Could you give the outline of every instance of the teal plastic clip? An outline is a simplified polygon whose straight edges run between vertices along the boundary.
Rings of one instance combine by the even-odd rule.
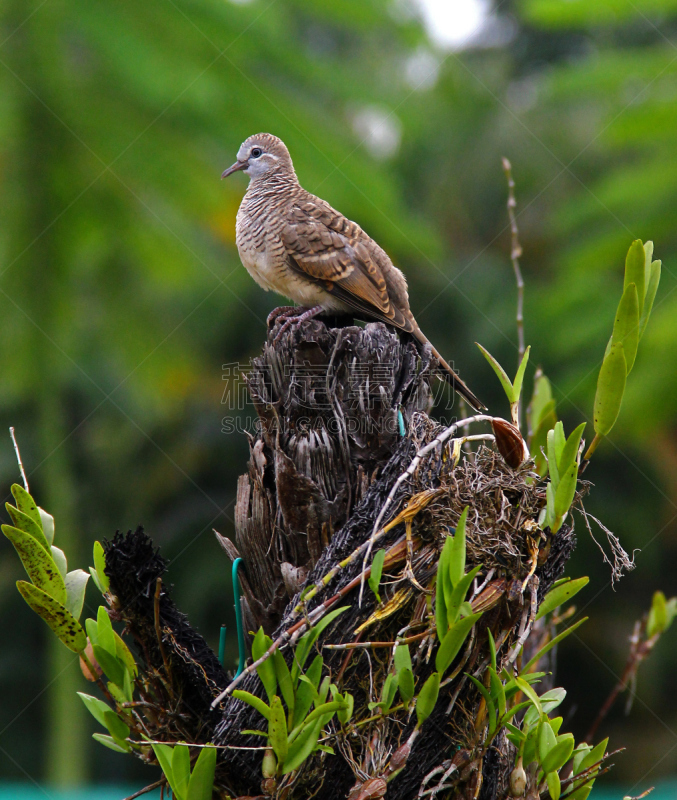
[[[232,566],[232,580],[234,596],[234,605],[236,620],[239,657],[238,669],[234,677],[238,677],[243,672],[245,665],[245,649],[244,632],[241,605],[240,599],[241,595],[238,571],[239,564],[242,562],[242,558],[236,558]]]

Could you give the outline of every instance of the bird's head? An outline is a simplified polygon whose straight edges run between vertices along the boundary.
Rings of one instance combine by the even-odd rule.
[[[261,133],[248,137],[238,150],[236,163],[222,173],[222,179],[238,171],[244,171],[251,180],[268,177],[274,174],[288,174],[295,177],[293,165],[287,147],[279,138],[267,133]]]

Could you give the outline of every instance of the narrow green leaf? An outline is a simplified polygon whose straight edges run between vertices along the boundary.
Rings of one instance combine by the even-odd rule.
[[[95,659],[109,680],[122,689],[124,682],[125,665],[114,655],[113,655],[99,644],[92,645],[92,647]]]
[[[608,737],[601,741],[589,751],[589,752],[582,760],[580,764],[580,772],[590,769],[595,764],[603,759],[605,754],[608,743]]]
[[[517,371],[515,379],[513,383],[513,402],[518,402],[521,394],[524,375],[529,358],[530,346],[528,346],[525,351],[522,359]]]
[[[98,644],[111,655],[115,657],[116,651],[116,647],[114,633],[109,615],[105,606],[101,605],[98,609],[97,614],[97,624]]]
[[[448,627],[445,596],[445,588],[444,584],[445,580],[446,571],[441,555],[440,557],[437,569],[435,604],[435,621],[438,638],[440,642],[446,634]],[[448,539],[447,539],[444,546],[446,547]]]
[[[347,725],[352,717],[354,708],[354,698],[352,694],[346,691],[343,695],[344,708],[337,710],[336,714],[339,720],[342,725]]]
[[[269,740],[275,754],[279,763],[283,763],[287,755],[288,749],[288,745],[286,721],[285,713],[280,698],[276,695],[272,700],[270,708],[270,714],[268,730]]]
[[[529,443],[529,448],[536,462],[536,469],[541,478],[545,475],[547,470],[546,463],[543,455],[541,449],[546,447],[547,441],[547,434],[549,430],[553,429],[557,421],[555,410],[557,404],[552,399],[549,404],[544,408],[542,418],[534,432]]]
[[[317,655],[311,664],[306,674],[299,682],[296,690],[293,723],[294,728],[305,720],[307,714],[317,696],[317,689],[321,676],[323,661],[322,656]]]
[[[496,703],[499,715],[501,718],[506,712],[506,697],[504,688],[495,670],[492,667],[489,671],[490,677],[490,685],[492,698]]]
[[[628,286],[634,283],[637,291],[638,308],[641,313],[644,305],[645,291],[645,267],[646,255],[642,242],[638,239],[631,244],[626,257],[625,266],[624,283],[623,287],[624,293]]]
[[[548,752],[546,757],[542,760],[541,765],[544,772],[547,773],[554,771],[558,771],[569,761],[574,749],[574,738],[572,734],[567,734],[559,738],[555,746]]]
[[[466,554],[466,525],[468,513],[468,506],[466,506],[461,513],[451,545],[449,559],[449,575],[451,579],[451,583],[455,587],[463,577],[465,572]]]
[[[559,467],[559,465],[566,442],[566,436],[565,438],[563,423],[559,421],[554,425],[553,431],[555,454],[556,461]]]
[[[553,771],[546,774],[546,780],[551,800],[559,800],[561,793],[561,781],[558,773]]]
[[[540,700],[538,696],[530,684],[520,676],[515,677],[515,682],[523,693],[528,697],[541,714],[542,712],[542,708]]]
[[[42,547],[32,535],[20,529],[7,525],[3,525],[2,530],[5,536],[10,540],[18,554],[29,577],[35,586],[45,592],[59,603],[65,606],[66,600],[66,588],[64,580],[51,554]]]
[[[86,588],[90,575],[82,570],[78,569],[72,571],[66,575],[65,581],[66,597],[66,607],[75,618],[79,619],[83,607]]]
[[[118,634],[114,631],[115,644],[116,648],[116,656],[123,662],[130,674],[135,678],[138,674],[138,668],[131,652],[126,644]]]
[[[233,697],[247,703],[257,710],[266,720],[270,720],[270,707],[260,698],[244,690],[234,690],[232,694]]]
[[[378,602],[380,605],[381,601],[379,591],[383,565],[386,553],[384,549],[380,549],[374,556],[372,562],[370,575],[368,579],[368,583]]]
[[[38,507],[30,494],[26,491],[24,487],[16,483],[11,486],[11,492],[15,500],[18,510],[32,519],[42,531],[42,519]]]
[[[63,644],[76,653],[82,652],[88,643],[82,626],[65,607],[48,594],[32,584],[25,581],[17,581],[17,587],[24,599],[32,609],[36,613],[48,624]]]
[[[386,678],[383,684],[380,704],[385,714],[387,714],[393,702],[398,686],[397,679],[393,673],[389,673]]]
[[[277,690],[277,681],[275,665],[271,657],[269,657],[257,667],[256,672],[263,684],[270,703],[275,695]],[[265,634],[261,626],[253,638],[252,645],[252,657],[254,661],[258,661],[269,649],[272,645],[272,639]]]
[[[441,675],[447,670],[460,650],[467,637],[476,621],[480,618],[482,614],[478,613],[462,619],[455,623],[450,629],[442,641],[438,649],[435,663],[437,672]]]
[[[645,288],[648,287],[651,273],[651,267],[654,249],[654,242],[649,240],[643,244],[644,254],[644,284]],[[645,299],[645,305],[646,303],[646,297]]]
[[[51,555],[62,577],[65,579],[68,572],[68,568],[67,559],[64,552],[53,545],[50,548]]]
[[[537,620],[541,618],[572,598],[589,583],[589,577],[581,577],[581,578],[561,584],[550,590],[545,596],[542,601],[535,619]]]
[[[547,433],[546,453],[548,461],[548,466],[550,477],[550,483],[553,487],[553,491],[555,491],[559,482],[558,461],[555,440],[555,427]]]
[[[190,778],[186,800],[211,800],[213,788],[217,756],[217,750],[213,747],[201,748],[200,754],[197,760]]]
[[[282,653],[278,648],[274,653],[270,660],[273,662],[277,681],[281,691],[282,696],[293,719],[295,701],[294,690],[289,669]],[[278,760],[282,761],[281,756]]]
[[[576,461],[580,444],[586,424],[585,422],[579,425],[569,436],[566,441],[558,462],[558,470],[560,474],[566,470],[566,468]]]
[[[94,583],[101,594],[104,594],[104,590],[99,580],[98,574],[94,568],[90,566],[89,571]]]
[[[549,380],[538,368],[535,376],[533,392],[527,411],[527,419],[529,429],[534,432],[538,429],[542,422],[544,417],[548,415],[554,408],[551,385]]]
[[[424,684],[419,693],[416,704],[417,727],[421,727],[433,711],[439,695],[440,676],[438,672],[434,672],[429,677]]]
[[[519,677],[523,679],[526,674],[530,671],[547,652],[561,642],[565,638],[575,631],[582,624],[587,621],[588,617],[585,617],[580,620],[556,636],[547,644],[523,667]]]
[[[396,674],[399,675],[402,669],[412,669],[412,665],[408,643],[398,643],[395,648],[393,660]]]
[[[409,667],[404,667],[399,673],[397,677],[398,688],[401,697],[404,702],[407,703],[413,698],[415,691],[415,683],[412,669]]]
[[[292,678],[295,683],[298,678],[298,673],[304,666],[311,649],[325,628],[330,624],[341,614],[349,608],[349,606],[343,606],[328,613],[312,628],[301,637],[296,648],[294,662],[292,670]]]
[[[50,546],[45,536],[41,525],[37,523],[28,515],[6,502],[6,509],[9,514],[13,524],[16,528],[28,534],[49,554],[51,553]]]
[[[539,760],[542,765],[547,756],[550,752],[557,744],[557,740],[549,720],[546,718],[541,720],[538,736],[538,748]]]
[[[605,357],[599,373],[595,398],[593,415],[595,432],[601,436],[606,436],[611,430],[618,416],[625,388],[627,374],[626,361],[622,344],[613,344]]]
[[[99,733],[92,734],[92,738],[106,747],[115,752],[122,753],[127,753],[131,750],[131,746],[127,743],[123,744],[118,744],[111,736]]]
[[[639,337],[641,340],[649,320],[660,281],[661,273],[661,260],[651,263],[651,270],[643,309],[640,316],[639,331]]]
[[[106,713],[111,712],[111,707],[103,701],[93,696],[78,691],[77,693],[87,709],[94,718],[102,727],[106,727],[105,716]]]
[[[172,790],[174,787],[174,777],[172,769],[173,749],[171,746],[163,744],[157,744],[155,743],[151,745],[158,762]]]
[[[508,399],[511,404],[516,401],[512,383],[506,373],[498,362],[486,349],[476,342],[476,344],[491,366],[499,379]]]
[[[460,579],[455,586],[450,598],[446,599],[447,605],[447,622],[450,627],[457,621],[464,601],[471,584],[482,567],[478,565]]]
[[[653,596],[651,609],[650,610],[647,625],[647,636],[650,638],[657,634],[663,633],[667,626],[667,619],[668,619],[666,598],[662,591],[656,591]]]
[[[298,768],[312,752],[316,745],[320,735],[322,722],[321,718],[312,725],[307,726],[289,747],[287,757],[283,765],[282,770],[283,776]]]
[[[99,541],[95,541],[93,549],[93,553],[94,567],[96,571],[103,594],[104,593],[109,591],[109,580],[105,573],[105,555],[103,547]]]
[[[496,648],[494,638],[488,627],[487,629],[487,636],[489,645],[491,661],[491,666],[495,673],[497,669],[497,665]]]
[[[631,371],[635,360],[639,338],[639,322],[640,318],[637,291],[635,284],[630,284],[624,291],[617,309],[612,335],[608,349],[615,344],[622,344],[626,358],[627,375]]]
[[[578,465],[575,461],[567,469],[564,473],[560,475],[560,481],[555,494],[554,506],[555,508],[555,515],[557,519],[563,519],[569,510],[574,499],[576,490],[578,475]],[[559,527],[557,524],[553,530],[553,534]]]
[[[38,507],[41,525],[45,538],[50,546],[53,545],[55,528],[54,520],[53,516],[40,507]]]
[[[109,709],[104,713],[104,724],[115,741],[120,744],[126,740],[130,735],[130,728],[115,712]]]

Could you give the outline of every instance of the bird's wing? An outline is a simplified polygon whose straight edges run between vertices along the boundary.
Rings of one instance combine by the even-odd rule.
[[[383,272],[370,251],[371,241],[358,225],[324,204],[309,201],[293,207],[282,231],[282,238],[291,268],[320,285],[347,305],[368,318],[383,321],[408,332],[415,330],[411,318],[392,302]]]

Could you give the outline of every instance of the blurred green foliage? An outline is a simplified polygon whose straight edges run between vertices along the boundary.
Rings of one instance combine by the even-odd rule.
[[[0,9],[0,423],[15,425],[32,487],[60,522],[59,539],[74,566],[85,566],[93,540],[143,523],[170,558],[178,603],[216,647],[219,625],[230,620],[228,568],[212,539],[211,527],[231,535],[235,484],[248,456],[245,435],[221,433],[223,374],[222,364],[246,361],[263,341],[266,315],[281,300],[260,291],[241,267],[234,246],[234,222],[245,179],[217,180],[247,134],[268,129],[288,142],[302,183],[357,221],[386,248],[410,278],[412,309],[423,329],[482,397],[500,405],[500,387],[471,343],[480,340],[510,372],[517,366],[514,292],[500,155],[513,161],[526,287],[526,337],[532,348],[524,389],[529,397],[534,367],[545,368],[566,430],[591,417],[596,379],[623,282],[623,259],[632,239],[653,239],[664,264],[663,279],[616,426],[586,475],[597,484],[588,507],[618,534],[628,550],[644,546],[636,571],[611,594],[606,566],[581,525],[574,574],[590,574],[596,593],[578,640],[561,649],[559,681],[580,704],[571,724],[579,739],[625,660],[627,635],[656,588],[674,595],[677,440],[674,433],[677,327],[674,257],[677,247],[677,3],[666,0],[529,0],[501,2],[497,12],[507,33],[500,47],[437,54],[403,2],[291,0],[150,0],[146,3],[7,0]],[[0,656],[0,774],[70,783],[86,776],[138,778],[111,753],[92,751],[74,689],[83,686],[65,648],[50,653],[51,675],[46,672],[48,636],[12,588],[21,571],[0,541],[0,605],[6,643]],[[639,679],[640,698],[629,722],[610,717],[612,745],[637,746],[618,774],[634,780],[673,742],[650,713],[674,721],[677,711],[669,677],[677,656],[660,651]],[[366,112],[402,141],[395,156],[357,131]],[[0,475],[7,493],[18,477],[9,438],[0,450]],[[663,774],[677,766],[674,753],[659,766]]]

